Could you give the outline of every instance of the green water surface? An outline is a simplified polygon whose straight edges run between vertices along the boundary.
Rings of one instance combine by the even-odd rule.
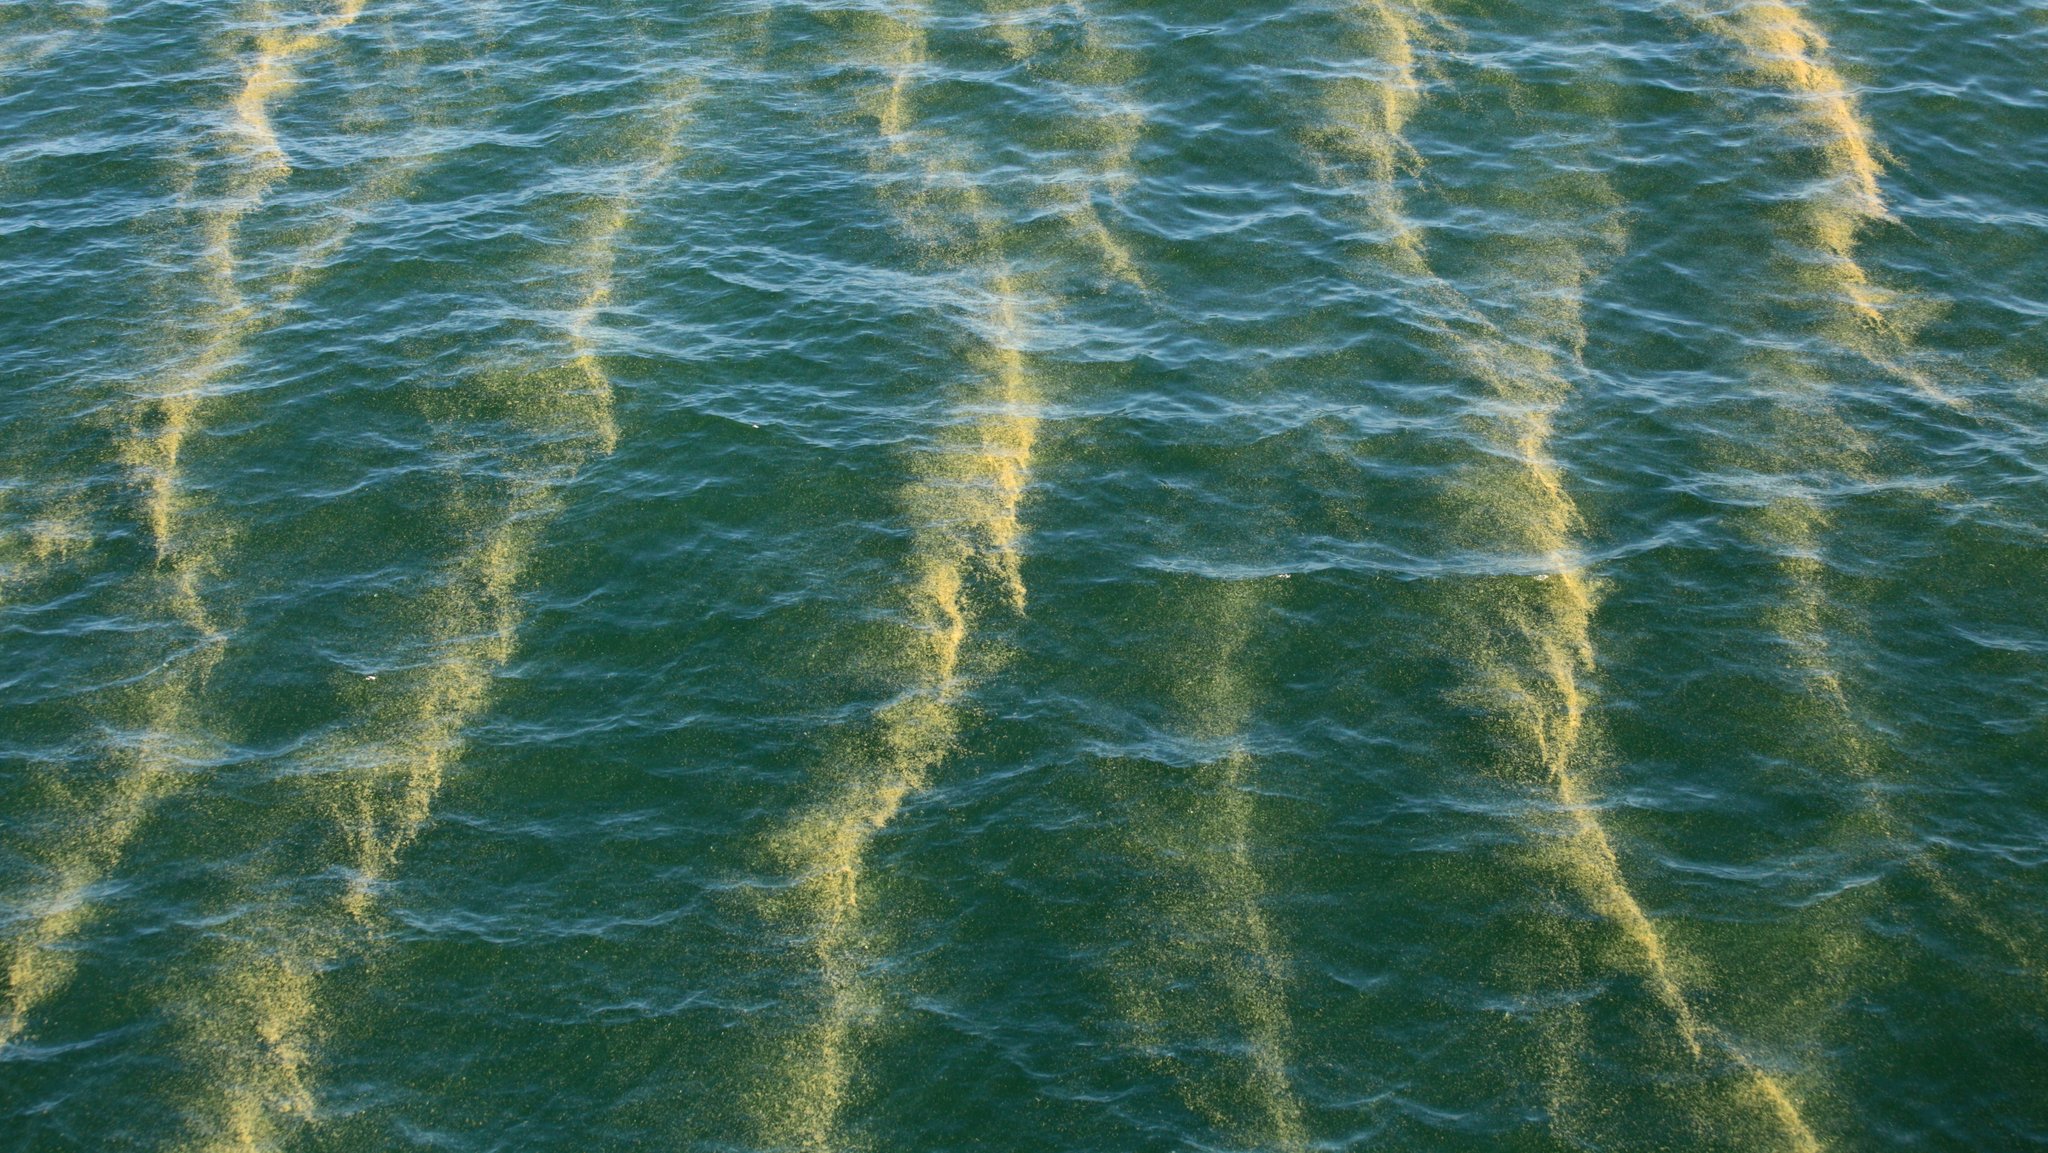
[[[0,8],[0,1149],[543,1151],[2005,1150],[2048,1146],[2048,14],[2038,0],[733,0],[7,0]]]

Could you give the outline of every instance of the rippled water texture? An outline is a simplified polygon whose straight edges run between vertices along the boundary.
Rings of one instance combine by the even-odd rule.
[[[0,1139],[5,1150],[1259,1151],[2020,1149],[2048,1144],[2048,10],[2035,0],[1274,0],[768,0],[670,5],[636,0],[16,0],[0,10]]]

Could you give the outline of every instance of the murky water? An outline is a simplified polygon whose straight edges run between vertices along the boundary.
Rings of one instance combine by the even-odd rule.
[[[0,23],[0,1145],[17,1150],[1989,1150],[2048,1145],[2048,11],[2031,2],[1897,3],[866,0],[674,5],[546,0],[150,3],[23,0]]]

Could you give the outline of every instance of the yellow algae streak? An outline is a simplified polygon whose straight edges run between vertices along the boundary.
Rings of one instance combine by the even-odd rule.
[[[202,761],[205,743],[194,736],[196,706],[204,681],[223,653],[225,635],[212,618],[199,587],[217,563],[207,551],[178,538],[185,511],[178,462],[202,399],[256,328],[254,315],[240,294],[237,252],[241,221],[259,205],[270,187],[289,171],[269,124],[268,103],[287,83],[289,62],[357,18],[363,3],[351,0],[312,30],[290,36],[266,32],[231,109],[238,167],[222,202],[203,221],[203,264],[213,302],[201,347],[137,398],[133,423],[116,448],[142,498],[141,516],[156,554],[155,567],[140,577],[148,598],[191,636],[190,648],[137,690],[142,734],[118,754],[108,785],[86,801],[94,810],[81,816],[82,831],[46,862],[51,881],[33,901],[28,927],[9,941],[5,1017],[0,1019],[0,1047],[20,1036],[33,1009],[68,984],[77,963],[64,945],[90,918],[92,890],[116,870],[127,846],[161,797],[179,787],[182,767]],[[51,534],[51,543],[73,536],[68,530]]]
[[[1310,153],[1344,169],[1364,221],[1393,271],[1438,291],[1419,230],[1409,221],[1398,183],[1403,174],[1419,169],[1420,162],[1405,137],[1406,127],[1422,97],[1416,46],[1421,36],[1421,23],[1411,11],[1382,0],[1367,0],[1353,6],[1373,55],[1370,75],[1342,75],[1326,82],[1323,103],[1327,117],[1324,124],[1306,134]]]
[[[1188,604],[1189,620],[1199,622],[1200,644],[1183,655],[1185,674],[1174,694],[1186,738],[1229,747],[1220,759],[1188,770],[1164,773],[1172,788],[1150,784],[1122,838],[1142,873],[1158,879],[1152,901],[1133,910],[1145,919],[1128,930],[1135,944],[1117,968],[1117,998],[1141,1042],[1190,1110],[1242,1147],[1286,1151],[1305,1150],[1309,1144],[1289,1071],[1293,1031],[1287,1004],[1287,958],[1261,907],[1266,885],[1253,855],[1255,760],[1242,744],[1252,707],[1238,659],[1249,641],[1267,581],[1233,580]],[[1198,1063],[1179,1053],[1183,1045],[1215,1046],[1217,1030],[1234,1030],[1241,1039],[1220,1059]]]
[[[135,748],[122,753],[122,762],[104,786],[70,802],[87,833],[70,839],[43,861],[48,879],[35,896],[20,905],[27,924],[8,939],[5,1000],[0,1006],[0,1046],[10,1045],[25,1034],[32,1012],[67,985],[76,971],[76,956],[66,945],[92,919],[95,890],[115,871],[127,846],[149,814],[156,799],[172,786],[180,765],[200,762],[206,751],[197,741],[179,737],[181,717],[167,713],[158,715],[159,729],[145,736]]]
[[[857,102],[857,112],[875,126],[879,168],[911,169],[915,186],[888,194],[902,228],[939,264],[976,270],[982,287],[978,321],[983,341],[971,367],[980,386],[955,404],[955,417],[916,462],[918,476],[901,491],[900,504],[913,527],[902,611],[901,649],[889,657],[906,682],[897,698],[877,711],[865,745],[820,773],[826,795],[770,837],[769,855],[794,882],[775,898],[773,913],[799,935],[818,984],[807,1020],[776,1054],[773,1081],[755,1092],[750,1106],[765,1144],[821,1152],[841,1144],[840,1125],[853,1086],[860,1024],[879,1008],[865,973],[867,940],[860,916],[861,877],[870,845],[953,751],[960,729],[959,698],[969,682],[962,666],[975,623],[992,611],[1022,614],[1028,599],[1021,566],[1021,514],[1037,436],[1038,397],[1022,352],[1024,293],[1004,256],[1003,236],[983,195],[954,169],[941,141],[917,132],[913,106],[915,76],[927,61],[922,9],[903,7],[842,13],[863,65],[883,75]]]
[[[346,920],[361,921],[369,916],[374,889],[426,822],[446,771],[461,753],[463,731],[485,707],[493,675],[513,655],[520,612],[517,585],[546,526],[560,507],[555,488],[571,477],[560,473],[522,478],[495,527],[485,530],[452,567],[445,586],[421,606],[432,621],[436,654],[429,666],[408,674],[387,674],[395,689],[393,704],[375,710],[376,735],[355,734],[317,749],[311,758],[328,772],[317,785],[349,848],[351,874],[340,903]],[[198,1153],[278,1149],[285,1127],[311,1119],[315,1104],[310,1056],[317,1041],[319,972],[339,956],[349,939],[332,924],[286,926],[258,924],[226,950],[217,975],[188,1008],[195,1063],[212,1070],[218,1098],[205,1105],[202,1132],[184,1147]],[[523,377],[520,383],[569,389],[585,382],[581,374],[549,373]],[[595,418],[589,426],[593,444],[605,434]],[[556,466],[573,475],[576,464],[562,461]]]
[[[1798,134],[1814,147],[1821,162],[1821,190],[1800,200],[1791,239],[1815,258],[1797,274],[1809,289],[1835,302],[1843,315],[1836,334],[1843,345],[1947,405],[1960,404],[1920,371],[1907,364],[1914,325],[1902,317],[1908,303],[1898,293],[1876,284],[1856,258],[1860,234],[1870,222],[1891,218],[1880,184],[1883,168],[1881,153],[1845,79],[1828,61],[1828,44],[1821,31],[1792,4],[1763,0],[1724,13],[1693,8],[1696,21],[1736,47],[1746,70],[1760,82],[1785,94],[1794,105],[1788,117]]]
[[[1883,364],[1933,392],[1934,385],[1870,343],[1873,334],[1892,340],[1891,351],[1902,355],[1909,335],[1890,314],[1897,295],[1876,287],[1854,258],[1860,229],[1868,222],[1890,216],[1882,194],[1880,154],[1843,78],[1827,61],[1827,43],[1822,33],[1793,6],[1765,1],[1724,14],[1698,13],[1699,21],[1741,49],[1745,65],[1760,80],[1786,93],[1795,100],[1794,120],[1823,157],[1828,188],[1803,202],[1787,239],[1825,257],[1818,269],[1806,271],[1807,288],[1842,305],[1842,313],[1824,319],[1816,336]],[[1775,631],[1787,641],[1843,763],[1859,776],[1875,775],[1879,758],[1859,727],[1827,641],[1829,609],[1822,586],[1827,568],[1819,557],[1833,520],[1821,502],[1796,483],[1780,486],[1744,524],[1748,533],[1772,548],[1790,587],[1789,597],[1767,615]],[[1810,368],[1779,354],[1757,357],[1756,374],[1776,385],[1788,400],[1773,417],[1777,431],[1795,443],[1762,461],[1753,453],[1739,456],[1735,464],[1784,474],[1819,465],[1850,482],[1871,480],[1868,443],[1825,400],[1826,381]]]
[[[154,574],[155,592],[175,618],[196,634],[188,651],[172,657],[166,668],[138,689],[142,731],[114,753],[104,785],[76,798],[78,831],[43,856],[46,880],[21,907],[26,924],[7,940],[6,987],[0,1018],[0,1048],[12,1043],[24,1033],[32,1012],[69,983],[76,970],[76,955],[67,945],[92,916],[94,890],[115,872],[128,846],[159,800],[180,785],[182,773],[204,763],[211,745],[196,736],[195,707],[201,685],[221,655],[225,638],[209,624],[195,586],[202,566],[188,562]]]
[[[1872,739],[1846,686],[1830,640],[1830,630],[1861,629],[1864,624],[1831,603],[1826,591],[1828,567],[1822,558],[1833,519],[1822,503],[1811,495],[1797,491],[1772,497],[1756,510],[1735,518],[1741,531],[1775,556],[1775,565],[1786,586],[1781,600],[1766,610],[1762,619],[1784,644],[1790,669],[1798,675],[1806,705],[1797,716],[1816,739],[1816,747],[1805,755],[1842,772],[1861,786],[1864,809],[1847,829],[1894,842],[1912,837],[1911,827],[1892,810],[1882,787],[1889,755],[1880,741]],[[1735,466],[1784,473],[1825,466],[1851,482],[1868,480],[1867,457],[1849,426],[1826,408],[1774,415],[1778,432],[1797,434],[1797,442],[1790,450],[1765,456],[1754,452],[1739,455]],[[2048,980],[2048,969],[2033,944],[1986,912],[1980,904],[1958,888],[1925,849],[1913,849],[1904,864],[1978,932],[2004,950],[2020,968],[2037,980]],[[1775,381],[1797,380],[1801,367],[1775,363],[1769,370]],[[1840,957],[1848,947],[1837,945],[1832,951]],[[1846,978],[1846,960],[1837,966]]]
[[[1783,1083],[1700,1017],[1682,975],[1687,966],[1633,894],[1586,777],[1590,722],[1584,685],[1596,670],[1591,628],[1597,593],[1577,554],[1582,521],[1550,449],[1555,414],[1572,391],[1551,348],[1582,348],[1581,287],[1590,270],[1574,245],[1548,244],[1516,260],[1535,290],[1522,305],[1530,331],[1519,340],[1485,320],[1457,290],[1435,275],[1394,181],[1417,163],[1403,133],[1419,97],[1416,11],[1374,1],[1357,7],[1379,56],[1378,74],[1337,83],[1329,107],[1334,126],[1309,144],[1363,177],[1359,210],[1390,270],[1417,282],[1412,287],[1451,316],[1441,324],[1437,340],[1455,368],[1485,389],[1486,408],[1471,422],[1497,449],[1478,481],[1461,486],[1463,528],[1489,547],[1525,557],[1534,569],[1513,593],[1474,609],[1481,638],[1472,657],[1478,673],[1469,693],[1484,703],[1515,749],[1514,760],[1527,764],[1551,792],[1564,822],[1559,848],[1566,873],[1589,905],[1631,943],[1638,975],[1664,1010],[1687,1052],[1704,1060],[1712,1050],[1741,1068],[1754,1104],[1775,1123],[1790,1150],[1813,1151],[1820,1146]]]
[[[1475,696],[1494,710],[1494,720],[1518,746],[1513,759],[1531,766],[1551,790],[1563,823],[1559,851],[1563,868],[1593,911],[1619,930],[1636,955],[1638,975],[1669,1017],[1683,1046],[1696,1060],[1719,1054],[1740,1069],[1754,1103],[1776,1123],[1788,1148],[1805,1152],[1821,1148],[1785,1084],[1699,1015],[1682,974],[1690,967],[1636,899],[1599,811],[1599,799],[1585,776],[1591,749],[1586,684],[1596,672],[1592,630],[1598,592],[1576,553],[1582,521],[1549,448],[1555,411],[1569,394],[1569,382],[1549,358],[1490,330],[1459,338],[1458,359],[1500,404],[1484,422],[1512,471],[1487,476],[1462,493],[1475,526],[1534,565],[1523,587],[1477,610],[1488,615],[1480,651],[1472,654],[1479,669]]]
[[[435,657],[425,669],[395,677],[394,692],[371,713],[378,728],[366,747],[357,733],[318,756],[343,768],[331,777],[343,790],[336,816],[351,833],[355,873],[349,902],[352,913],[364,912],[368,894],[423,826],[464,730],[486,705],[490,681],[513,654],[520,617],[518,585],[536,546],[561,505],[559,494],[593,455],[610,455],[618,442],[612,388],[596,345],[597,327],[614,296],[618,247],[641,201],[676,165],[696,88],[693,82],[670,85],[636,145],[643,151],[614,193],[597,203],[575,244],[583,266],[575,280],[581,291],[566,324],[567,363],[538,372],[486,376],[481,392],[486,406],[507,411],[527,430],[576,433],[561,446],[532,452],[511,483],[511,491],[452,567],[445,584],[421,605]]]
[[[1724,13],[1695,12],[1701,24],[1737,47],[1749,73],[1793,99],[1792,121],[1821,157],[1825,189],[1802,200],[1783,238],[1820,259],[1790,272],[1797,286],[1836,305],[1812,335],[1896,375],[1947,405],[1963,405],[1908,362],[1914,325],[1900,317],[1913,303],[1874,283],[1855,258],[1860,232],[1869,222],[1891,218],[1881,190],[1882,156],[1844,78],[1828,62],[1827,38],[1796,7],[1765,1]],[[1845,626],[1823,591],[1827,568],[1821,558],[1833,520],[1823,503],[1797,481],[1780,485],[1754,514],[1740,519],[1745,532],[1773,551],[1789,592],[1765,618],[1791,651],[1791,664],[1803,677],[1813,715],[1806,719],[1822,728],[1836,764],[1866,783],[1867,821],[1885,836],[1907,832],[1874,787],[1885,755],[1861,726],[1830,648],[1829,625]],[[1827,381],[1812,368],[1779,353],[1756,357],[1755,371],[1789,398],[1773,416],[1774,432],[1794,442],[1783,452],[1735,454],[1734,465],[1782,475],[1822,467],[1844,482],[1872,481],[1869,444],[1825,400]],[[2025,969],[2048,976],[2032,949],[1953,886],[1929,857],[1915,853],[1908,865],[1985,935],[2001,944]]]
[[[10,494],[4,489],[0,489],[0,609],[5,609],[8,588],[24,579],[20,534],[7,522],[9,518],[7,504]]]
[[[25,3],[0,9],[0,94],[4,94],[18,82],[22,74],[69,47],[81,36],[98,31],[107,21],[111,11],[105,0],[84,0],[78,3],[38,5]]]
[[[1139,72],[1133,56],[1107,41],[1100,24],[1085,5],[1077,2],[1053,8],[1035,0],[992,0],[989,6],[998,18],[996,30],[1012,60],[1060,85],[1082,114],[1060,134],[1058,142],[1092,155],[1093,168],[1047,185],[1052,205],[1071,233],[1094,253],[1104,273],[1142,291],[1147,287],[1128,248],[1103,219],[1093,199],[1098,189],[1114,203],[1131,186],[1133,156],[1145,130],[1144,116],[1127,95],[1127,87]],[[1064,8],[1079,22],[1079,43],[1057,54],[1046,52],[1052,37],[1037,18],[1061,16]]]
[[[346,841],[350,874],[335,923],[256,925],[257,936],[230,949],[217,982],[196,1000],[191,1025],[197,1062],[213,1070],[222,1095],[189,1148],[196,1153],[266,1150],[278,1147],[286,1127],[309,1119],[315,1106],[311,1057],[317,1043],[319,972],[367,929],[376,889],[424,826],[447,773],[462,753],[464,733],[488,705],[493,679],[514,654],[522,615],[518,585],[562,503],[561,491],[591,458],[612,452],[617,440],[612,389],[597,346],[598,326],[614,295],[619,245],[645,196],[678,162],[696,85],[680,81],[663,89],[659,108],[625,144],[640,154],[622,169],[618,187],[593,205],[576,238],[575,304],[566,319],[567,362],[537,371],[487,373],[479,383],[477,402],[551,441],[514,464],[508,492],[500,501],[457,501],[456,515],[470,536],[436,590],[414,607],[424,623],[430,658],[421,668],[385,673],[364,722],[323,743],[309,755],[315,789]]]
[[[19,528],[10,526],[0,527],[0,608],[4,608],[10,588],[33,581],[52,565],[65,562],[92,542],[93,532],[83,501],[78,494],[68,494],[44,503],[42,509],[29,515]],[[0,516],[5,516],[4,493],[0,493]]]
[[[1526,756],[1552,790],[1563,820],[1562,863],[1593,911],[1620,930],[1636,952],[1639,976],[1666,1011],[1687,1051],[1697,1059],[1717,1051],[1739,1066],[1756,1101],[1775,1120],[1792,1150],[1817,1150],[1820,1146],[1783,1083],[1700,1017],[1681,975],[1687,966],[1634,896],[1599,811],[1599,799],[1585,778],[1589,719],[1584,683],[1593,676],[1596,664],[1591,634],[1597,592],[1575,552],[1581,520],[1548,447],[1554,413],[1570,387],[1554,365],[1532,362],[1525,344],[1518,354],[1504,341],[1482,337],[1460,351],[1502,405],[1488,422],[1519,476],[1493,476],[1466,492],[1473,514],[1491,528],[1507,530],[1501,543],[1535,562],[1534,586],[1493,606],[1488,640],[1476,656],[1480,669],[1480,698],[1494,703],[1497,721],[1525,746],[1516,759]]]
[[[30,521],[27,527],[27,557],[38,566],[65,561],[92,542],[92,533],[81,498],[73,496],[58,501],[45,513]]]
[[[218,315],[213,324],[214,334],[192,363],[143,398],[143,411],[132,436],[122,445],[122,456],[144,493],[144,515],[160,561],[170,557],[180,505],[179,458],[206,392],[249,335],[253,319],[239,289],[238,254],[242,221],[262,203],[269,190],[291,172],[270,120],[270,105],[294,83],[293,63],[357,20],[365,0],[344,0],[333,13],[308,30],[289,32],[273,28],[259,35],[255,57],[244,74],[242,87],[230,106],[229,136],[237,143],[234,159],[238,164],[219,207],[207,214],[202,227],[202,262],[210,277]]]
[[[173,1146],[186,1153],[251,1153],[281,1149],[286,1126],[311,1118],[315,1104],[310,1077],[313,1047],[307,1024],[315,1017],[318,968],[332,958],[331,942],[300,941],[256,940],[242,942],[246,956],[231,959],[233,970],[204,986],[183,1009],[204,1047],[193,1063],[207,1074],[208,1105],[192,1109],[204,1129]],[[252,1036],[232,1035],[233,1022],[257,1022]]]
[[[1035,398],[1011,329],[1018,321],[1007,275],[995,275],[991,361],[983,366],[990,390],[977,413],[920,463],[924,475],[904,488],[900,503],[914,522],[902,652],[894,656],[911,681],[902,694],[877,712],[870,744],[833,769],[827,797],[774,834],[769,851],[796,882],[778,897],[776,912],[800,931],[819,981],[814,1017],[782,1056],[776,1086],[758,1095],[753,1108],[769,1142],[806,1151],[832,1148],[851,1085],[856,1025],[873,1011],[859,918],[860,876],[870,843],[930,781],[932,773],[954,750],[960,722],[957,701],[967,682],[960,668],[973,623],[993,608],[1021,614],[1027,604],[1020,549],[1023,530],[1020,515],[1036,437]]]
[[[874,1009],[863,975],[866,963],[858,917],[860,875],[870,843],[930,781],[932,772],[952,753],[960,724],[957,702],[966,682],[960,667],[973,622],[994,606],[1021,614],[1027,602],[1020,557],[1022,504],[1036,433],[1030,388],[1022,359],[1002,326],[1017,323],[1006,277],[998,275],[988,407],[922,462],[925,475],[905,488],[900,502],[915,522],[904,608],[904,651],[896,656],[912,681],[902,694],[877,712],[871,744],[834,769],[828,797],[774,835],[770,853],[796,880],[777,900],[777,911],[800,930],[819,982],[814,1018],[783,1056],[778,1084],[754,1103],[759,1122],[773,1144],[807,1150],[831,1149],[852,1080],[856,1025]]]
[[[969,627],[963,580],[972,547],[958,535],[938,528],[921,531],[914,546],[913,583],[907,593],[913,650],[906,656],[922,665],[922,682],[878,712],[873,747],[857,756],[832,796],[778,832],[770,850],[797,875],[794,885],[779,898],[780,911],[800,925],[819,982],[814,1017],[784,1055],[777,1085],[758,1094],[753,1106],[765,1135],[777,1146],[808,1150],[831,1149],[852,1080],[855,1026],[872,1010],[858,920],[860,873],[872,838],[895,819],[908,799],[925,788],[933,771],[952,751],[958,728],[959,660]]]

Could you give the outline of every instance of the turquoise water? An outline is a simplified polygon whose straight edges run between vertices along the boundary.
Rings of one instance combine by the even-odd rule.
[[[9,1150],[1993,1150],[2048,1146],[2048,9],[2024,0],[1937,3],[970,0],[199,3],[23,0],[0,23],[0,1145]]]

